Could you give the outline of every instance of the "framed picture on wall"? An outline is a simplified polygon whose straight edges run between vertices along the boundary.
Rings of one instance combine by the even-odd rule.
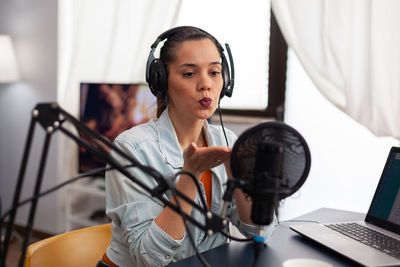
[[[147,84],[140,84],[100,83],[82,82],[80,85],[80,105],[79,112],[80,120],[86,124],[90,128],[109,140],[113,142],[118,135],[124,131],[139,124],[147,122],[156,117],[156,98],[152,94]],[[101,160],[88,153],[84,148],[80,147],[79,152],[79,172],[84,172],[96,168],[104,167],[105,163]]]

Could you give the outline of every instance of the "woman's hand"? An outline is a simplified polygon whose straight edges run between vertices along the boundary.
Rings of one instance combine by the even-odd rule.
[[[250,225],[254,225],[254,224],[251,219],[251,214],[252,202],[251,198],[245,195],[241,189],[235,187],[234,192],[234,199],[235,199],[238,212],[240,220],[245,223]],[[232,179],[233,177],[230,165],[230,160],[226,160],[228,161],[224,162],[225,167],[228,178],[228,179]]]
[[[225,169],[227,174],[227,177],[228,179],[232,179],[233,177],[230,165],[230,158],[224,162]]]
[[[229,162],[231,152],[232,148],[228,147],[218,146],[205,147],[199,148],[195,143],[191,143],[183,152],[183,160],[184,158],[183,170],[189,171],[193,173],[197,179],[200,179],[201,174],[205,171],[215,167],[223,163]]]

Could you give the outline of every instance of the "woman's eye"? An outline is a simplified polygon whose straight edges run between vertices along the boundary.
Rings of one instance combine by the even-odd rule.
[[[220,72],[219,71],[213,71],[210,73],[214,76],[216,76],[220,75]]]
[[[182,76],[187,77],[193,77],[194,76],[194,72],[186,72],[182,74],[184,75]]]

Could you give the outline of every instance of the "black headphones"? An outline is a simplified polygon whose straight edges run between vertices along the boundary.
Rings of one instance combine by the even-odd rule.
[[[164,64],[159,58],[155,58],[154,53],[157,46],[160,42],[166,39],[177,32],[187,29],[196,29],[201,31],[211,36],[213,36],[205,31],[195,27],[189,26],[179,26],[166,31],[160,35],[156,40],[151,46],[151,50],[147,61],[146,68],[146,80],[149,85],[151,92],[158,98],[162,99],[166,99],[167,91],[167,73],[166,68]],[[229,59],[229,66],[224,53],[224,49],[217,40],[217,47],[221,55],[222,74],[223,80],[223,87],[220,96],[221,99],[224,95],[231,97],[232,95],[234,83],[234,68],[232,56],[230,49],[228,44],[225,45]]]

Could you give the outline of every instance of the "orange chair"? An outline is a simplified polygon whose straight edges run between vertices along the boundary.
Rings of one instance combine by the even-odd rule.
[[[96,266],[96,264],[102,257],[111,240],[111,224],[105,224],[72,231],[51,237],[32,244],[28,247],[24,267],[51,267],[92,266]]]

